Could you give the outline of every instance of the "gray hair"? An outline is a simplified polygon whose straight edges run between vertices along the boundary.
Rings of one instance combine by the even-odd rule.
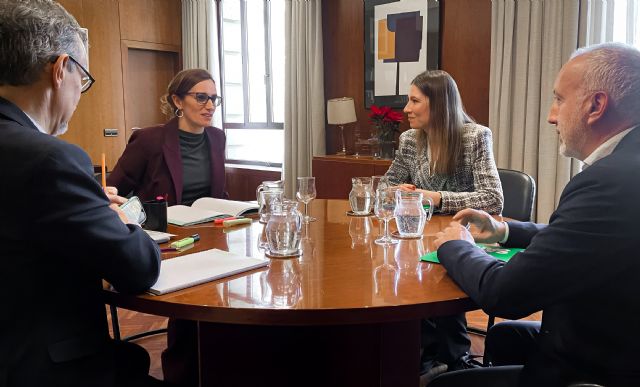
[[[46,64],[50,62],[60,55],[66,53],[78,57],[82,49],[78,43],[78,38],[87,47],[87,35],[74,18],[57,2],[50,0],[0,0],[0,86],[6,85],[19,86],[32,84],[39,79]]]
[[[582,56],[586,64],[583,76],[584,87],[588,91],[605,91],[612,102],[612,109],[623,118],[629,119],[634,123],[640,122],[640,50],[632,46],[620,43],[604,43],[581,48],[574,52],[571,58]]]

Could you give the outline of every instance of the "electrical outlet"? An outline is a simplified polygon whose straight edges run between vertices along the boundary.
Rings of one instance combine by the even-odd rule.
[[[105,128],[104,131],[104,136],[107,137],[114,137],[118,136],[118,129],[110,128]]]

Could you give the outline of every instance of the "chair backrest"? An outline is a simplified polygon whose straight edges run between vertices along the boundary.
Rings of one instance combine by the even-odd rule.
[[[520,221],[530,221],[536,192],[536,187],[535,180],[529,175],[523,172],[507,169],[503,169],[497,168],[503,191],[504,199],[504,206],[502,215]]]

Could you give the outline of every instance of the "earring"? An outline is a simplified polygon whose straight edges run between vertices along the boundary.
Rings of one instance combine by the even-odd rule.
[[[182,117],[183,117],[184,114],[182,110],[177,108],[176,107],[175,113],[174,111],[175,116],[179,118]]]

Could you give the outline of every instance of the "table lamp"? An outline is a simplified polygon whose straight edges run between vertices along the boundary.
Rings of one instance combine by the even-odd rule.
[[[346,155],[346,148],[344,136],[344,124],[355,122],[357,121],[353,98],[347,97],[342,97],[328,100],[327,105],[327,120],[329,124],[339,125],[340,129],[341,148],[342,149],[335,154],[342,155]]]

